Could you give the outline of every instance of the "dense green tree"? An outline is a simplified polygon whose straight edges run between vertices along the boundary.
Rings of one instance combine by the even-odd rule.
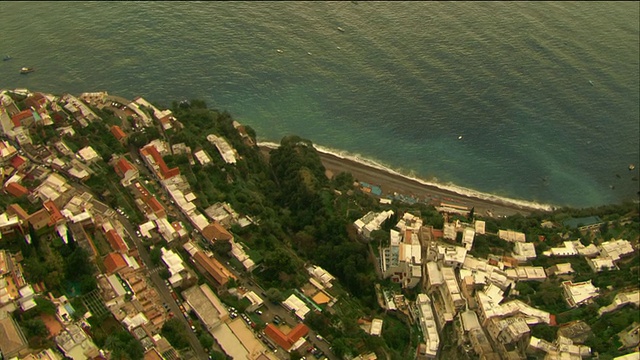
[[[186,334],[187,330],[181,321],[175,318],[173,318],[165,322],[161,330],[161,334],[167,339],[172,346],[179,350],[189,347],[189,342]]]

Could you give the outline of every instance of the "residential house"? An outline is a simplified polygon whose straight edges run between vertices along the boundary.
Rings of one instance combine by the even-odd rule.
[[[20,197],[25,196],[29,194],[29,190],[22,185],[17,182],[12,182],[6,185],[5,184],[4,190],[8,193],[15,197]]]
[[[214,221],[205,227],[202,231],[202,236],[210,242],[214,242],[220,240],[224,241],[225,240],[229,241],[233,240],[233,235],[227,231],[224,227],[218,223]]]
[[[293,328],[286,334],[285,334],[277,327],[269,322],[264,330],[265,335],[267,336],[275,343],[286,351],[290,351],[295,343],[308,334],[309,328],[304,324],[300,323]]]
[[[158,177],[162,180],[166,180],[178,175],[180,174],[179,168],[176,167],[171,169],[167,166],[155,145],[147,145],[140,150],[140,153],[145,161]]]
[[[570,281],[566,281],[562,283],[562,287],[564,291],[564,296],[566,300],[570,307],[576,307],[580,305],[590,303],[593,299],[599,295],[599,289],[592,285],[591,280],[583,281],[584,282],[573,283]]]
[[[111,132],[118,141],[122,143],[124,142],[127,135],[118,125],[112,125],[110,129]]]
[[[116,163],[114,167],[117,174],[122,178],[121,183],[124,186],[129,186],[133,180],[137,179],[139,175],[139,172],[137,168],[129,162],[126,158],[122,157]]]

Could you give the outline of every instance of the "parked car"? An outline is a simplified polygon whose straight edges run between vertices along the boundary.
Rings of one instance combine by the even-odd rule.
[[[264,313],[260,310],[256,310],[255,313],[259,315],[262,315]]]

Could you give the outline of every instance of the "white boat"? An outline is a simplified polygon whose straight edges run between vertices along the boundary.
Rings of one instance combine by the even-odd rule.
[[[341,32],[345,32],[345,30],[341,27],[337,27],[337,30]]]
[[[275,50],[279,53],[283,53],[283,50],[279,49]]]

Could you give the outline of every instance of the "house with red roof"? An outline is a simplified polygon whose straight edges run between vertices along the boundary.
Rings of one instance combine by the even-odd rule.
[[[12,117],[12,121],[14,125],[14,127],[18,127],[23,126],[27,127],[31,125],[35,122],[35,119],[33,111],[31,109],[27,109],[20,112]]]
[[[285,334],[277,327],[271,323],[268,323],[263,332],[272,340],[282,348],[287,351],[290,351],[293,345],[301,338],[307,335],[310,329],[304,324],[300,323],[286,334]]]
[[[121,184],[124,186],[129,186],[133,180],[139,177],[139,172],[137,168],[123,157],[116,162],[114,167],[117,174],[122,177]]]
[[[21,197],[29,194],[29,190],[20,184],[16,182],[12,182],[5,186],[5,191],[15,197]]]
[[[107,274],[112,274],[128,266],[127,262],[121,254],[116,252],[112,252],[105,257],[103,261]]]
[[[154,214],[158,219],[166,217],[166,211],[164,207],[162,205],[156,198],[152,196],[146,200],[146,204],[147,204],[150,210],[150,212]]]
[[[233,240],[233,235],[226,230],[220,223],[214,221],[202,229],[202,236],[209,241],[212,242],[220,240],[227,240],[229,241]]]
[[[111,132],[118,141],[123,142],[127,135],[118,125],[113,125],[110,129]]]
[[[119,234],[113,229],[112,229],[108,231],[107,231],[105,235],[112,249],[117,252],[121,252],[126,253],[129,249],[127,245]]]
[[[48,226],[53,226],[61,223],[65,221],[65,218],[60,211],[53,201],[49,200],[43,203],[44,207],[50,215]]]
[[[177,167],[169,169],[156,147],[152,145],[147,145],[140,150],[140,152],[153,169],[157,176],[161,179],[165,180],[173,177],[179,175],[179,168]]]
[[[36,92],[30,96],[25,99],[25,105],[30,108],[35,108],[33,109],[39,110],[47,106],[48,100],[45,96],[45,95],[39,92]]]
[[[24,157],[20,155],[15,155],[10,161],[11,166],[15,169],[17,170],[21,170],[25,168],[28,162],[27,163],[27,158]]]

